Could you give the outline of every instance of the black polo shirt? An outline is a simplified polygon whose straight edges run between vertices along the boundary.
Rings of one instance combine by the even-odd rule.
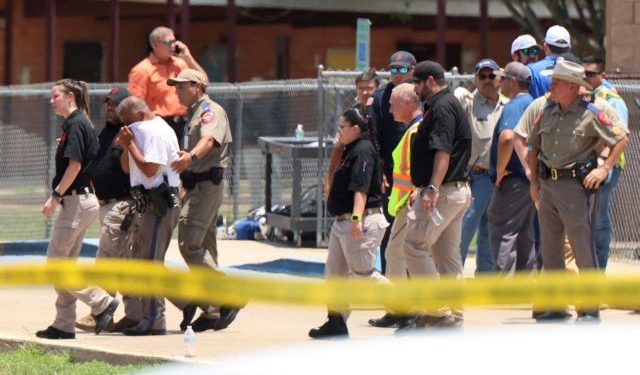
[[[393,177],[393,161],[392,154],[395,148],[402,138],[405,132],[408,128],[408,125],[401,122],[396,122],[390,112],[390,99],[392,91],[395,86],[390,82],[385,86],[377,90],[373,95],[373,102],[371,110],[372,119],[376,129],[380,156],[383,166],[383,172],[391,188]],[[392,190],[388,188],[388,193]]]
[[[58,145],[55,158],[55,167],[56,173],[52,182],[52,189],[54,189],[60,182],[69,164],[69,159],[75,160],[81,163],[81,170],[70,187],[66,192],[59,192],[64,195],[70,194],[72,190],[89,187],[89,172],[87,168],[96,156],[99,146],[97,137],[89,121],[80,110],[74,110],[65,120],[62,125],[63,132]]]
[[[438,150],[450,153],[450,162],[443,183],[466,180],[466,174],[465,170],[471,155],[471,133],[468,119],[460,103],[447,87],[425,102],[425,112],[423,120],[420,124],[413,140],[411,151],[411,178],[414,185],[420,187],[430,185],[435,155]]]
[[[91,177],[97,197],[104,200],[115,199],[122,199],[129,196],[130,186],[130,180],[129,175],[123,172],[120,162],[120,157],[123,153],[123,149],[118,143],[117,137],[119,130],[123,125],[122,123],[114,124],[107,122],[105,126],[98,136],[99,142],[99,150],[93,164],[90,168]]]
[[[372,143],[368,138],[368,133],[364,133],[361,137],[346,146],[342,153],[340,162],[335,171],[332,182],[330,196],[329,194],[327,205],[329,212],[333,215],[339,215],[352,212],[354,204],[355,191],[367,194],[366,208],[382,207],[383,201],[383,196],[381,190],[382,177],[378,155]]]

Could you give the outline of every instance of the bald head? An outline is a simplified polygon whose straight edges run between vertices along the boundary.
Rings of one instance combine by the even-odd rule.
[[[130,96],[122,101],[118,106],[116,111],[121,120],[127,125],[140,121],[145,120],[150,120],[156,117],[155,116],[144,100],[134,96]]]
[[[416,93],[413,84],[403,83],[393,88],[390,100],[390,110],[394,117],[394,120],[408,124],[416,115],[422,112],[422,110],[420,99]]]

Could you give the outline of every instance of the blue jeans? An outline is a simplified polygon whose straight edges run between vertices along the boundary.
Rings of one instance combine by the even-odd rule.
[[[494,184],[487,173],[475,171],[470,172],[472,194],[473,200],[463,219],[460,250],[463,263],[464,264],[473,236],[478,233],[477,238],[476,273],[481,272],[494,272],[494,264],[489,241],[489,235],[487,211],[494,188]]]
[[[601,187],[599,191],[598,204],[597,210],[595,239],[596,247],[596,251],[599,267],[600,269],[605,270],[607,265],[608,259],[610,252],[610,245],[612,237],[612,227],[611,218],[609,212],[609,204],[613,191],[618,184],[620,176],[621,170],[617,165],[612,170],[610,175]]]

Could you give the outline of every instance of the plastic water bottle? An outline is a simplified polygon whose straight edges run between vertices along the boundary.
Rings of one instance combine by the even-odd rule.
[[[442,216],[437,208],[434,208],[434,209],[430,215],[432,222],[435,226],[440,226],[443,222],[443,216]]]
[[[191,325],[188,325],[187,328],[184,333],[185,357],[190,358],[196,357],[195,356],[195,345],[196,337]]]
[[[297,126],[295,132],[295,140],[298,141],[302,141],[304,138],[304,133],[303,124],[297,124]]]

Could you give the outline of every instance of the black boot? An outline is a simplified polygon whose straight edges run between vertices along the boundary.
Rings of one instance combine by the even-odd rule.
[[[347,327],[344,318],[339,314],[333,313],[329,313],[327,322],[326,322],[321,326],[317,328],[314,328],[309,331],[309,337],[319,339],[324,338],[346,338],[349,336]]]
[[[382,328],[397,327],[401,320],[401,317],[390,313],[386,313],[385,315],[380,318],[376,319],[369,319],[368,323],[372,326]]]

